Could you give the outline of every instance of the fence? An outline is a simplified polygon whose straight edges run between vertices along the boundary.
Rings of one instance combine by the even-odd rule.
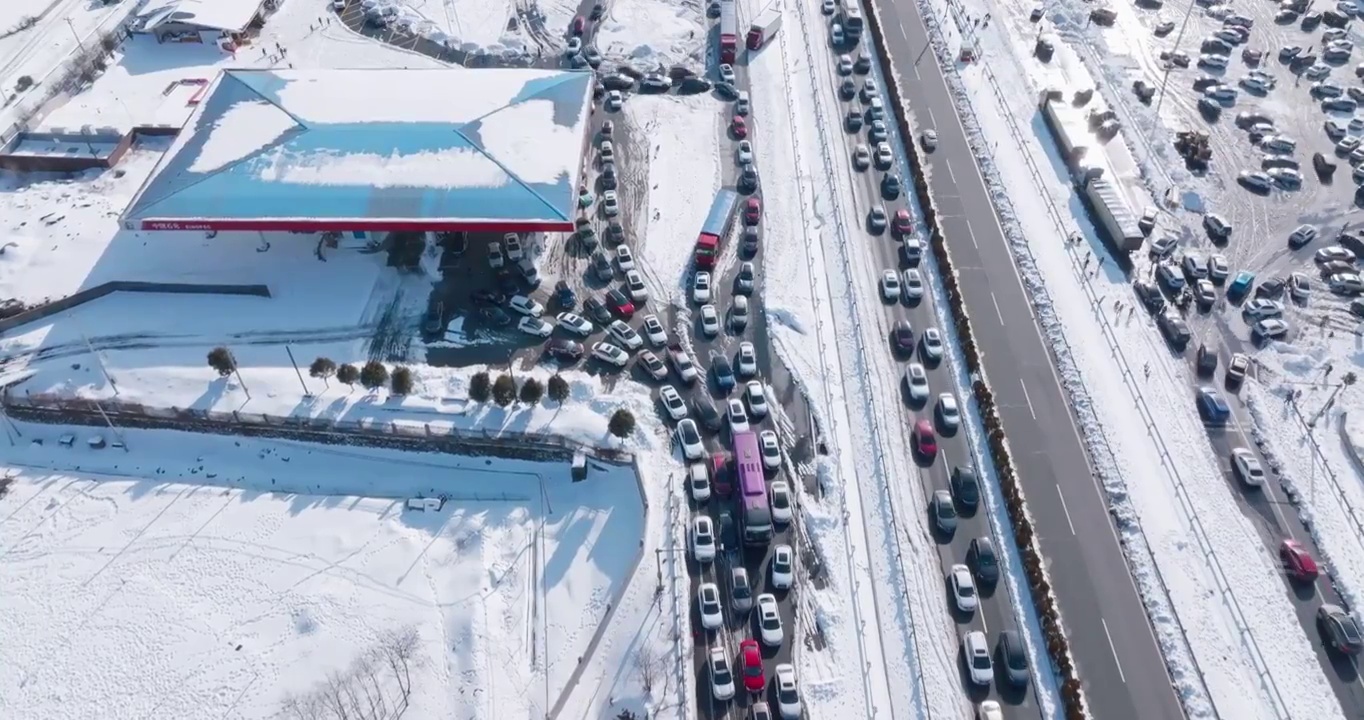
[[[78,305],[93,301],[115,292],[161,293],[176,294],[209,294],[272,297],[266,285],[236,285],[169,283],[134,281],[112,281],[79,291],[68,296],[21,312],[9,318],[0,319],[0,332],[6,332],[22,325],[40,320]]]
[[[8,387],[0,399],[6,413],[17,419],[39,423],[112,426],[116,434],[120,428],[174,430],[254,437],[273,437],[320,443],[360,445],[395,449],[542,460],[570,460],[578,451],[613,465],[634,462],[634,454],[619,449],[594,446],[556,435],[433,426],[419,421],[382,421],[371,418],[343,419],[275,415],[255,413],[155,407],[113,399],[99,401],[52,394],[16,393]]]
[[[1171,457],[1131,370],[1101,302],[1077,256],[1071,254],[1071,268],[1100,320],[1101,333],[1120,371],[1124,384],[1132,396],[1148,432],[1156,444],[1162,465],[1174,483],[1177,495],[1201,550],[1237,626],[1240,639],[1255,667],[1262,686],[1280,717],[1286,716],[1286,707],[1240,609],[1185,490],[1183,479]],[[990,163],[981,163],[982,174],[992,186],[991,194],[1012,219],[1017,217],[1007,194],[998,190],[1002,185],[995,168],[993,151],[981,138],[970,96],[965,90],[946,49],[945,40],[938,39],[934,46],[943,60],[944,73],[958,101],[967,106],[963,119],[975,156]],[[1053,353],[1059,367],[1073,366],[1074,351],[1064,333],[1044,283],[1025,277],[1024,281],[1038,311],[1039,320],[1050,336],[1060,341],[1065,353]],[[1071,405],[1078,416],[1096,421],[1088,424],[1098,432],[1084,432],[1092,451],[1109,458],[1108,468],[1117,466],[1106,432],[1093,413],[1087,390],[1077,383],[1066,382]],[[999,104],[1011,136],[1023,148],[1028,141],[987,63],[976,64]],[[1037,273],[1037,262],[1027,241],[1012,224],[1007,225],[1010,245],[1021,270],[1028,268]],[[1174,617],[1205,696],[1216,709],[1203,671],[1192,651],[1187,632],[1175,612]],[[1062,216],[1047,192],[1042,197],[1059,239],[1068,236]],[[1045,178],[1029,152],[1022,155],[1035,180],[1044,186]],[[1149,541],[1139,523],[1128,523],[1128,529],[1134,529],[1141,538],[1142,552],[1149,557],[1151,553]],[[1151,562],[1155,576],[1168,600],[1170,594],[1169,587],[1157,564]],[[962,24],[959,8],[949,1],[948,6],[958,24]]]

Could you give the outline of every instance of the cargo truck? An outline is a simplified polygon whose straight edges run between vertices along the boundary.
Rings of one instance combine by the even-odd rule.
[[[715,267],[721,243],[730,230],[737,205],[738,195],[734,189],[722,188],[717,192],[697,240],[694,252],[694,262],[697,269],[709,270]]]
[[[782,17],[780,0],[777,0],[774,4],[762,11],[754,21],[747,35],[747,46],[750,51],[760,50],[769,41],[775,37],[780,28]]]
[[[721,63],[732,64],[736,61],[738,42],[738,35],[736,5],[735,0],[720,0],[721,6],[719,36],[719,53]]]

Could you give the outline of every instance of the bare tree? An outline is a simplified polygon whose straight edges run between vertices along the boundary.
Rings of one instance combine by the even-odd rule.
[[[345,670],[332,671],[308,693],[287,697],[281,705],[281,717],[291,720],[396,720],[405,712],[412,689],[412,672],[420,663],[420,637],[414,626],[384,633],[377,644],[360,656]],[[399,690],[399,700],[390,701],[389,696],[395,684]]]
[[[388,709],[384,691],[379,678],[379,666],[380,654],[376,651],[371,649],[357,666],[360,681],[366,684],[366,694],[372,697],[374,702],[374,718],[385,718],[388,714]]]
[[[380,647],[388,664],[398,683],[404,702],[410,697],[412,687],[411,678],[411,670],[416,660],[415,654],[419,643],[419,637],[415,627],[408,627],[400,631],[388,631],[381,637]]]
[[[284,702],[282,708],[284,715],[292,720],[325,720],[328,714],[319,701],[319,695],[314,691],[302,696],[294,695],[288,697]]]
[[[666,659],[657,650],[652,644],[640,647],[635,653],[635,668],[640,682],[646,693],[652,694],[654,687],[664,671]]]
[[[341,720],[351,720],[351,716],[348,712],[348,707],[344,687],[348,681],[339,671],[334,671],[328,675],[323,697],[328,708]]]

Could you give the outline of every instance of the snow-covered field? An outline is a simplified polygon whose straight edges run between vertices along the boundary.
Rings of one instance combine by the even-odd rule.
[[[1274,716],[1277,702],[1295,716],[1337,717],[1341,712],[1308,643],[1282,588],[1277,565],[1260,548],[1259,535],[1231,498],[1222,459],[1214,457],[1192,403],[1187,367],[1172,358],[1143,311],[1130,309],[1132,297],[1120,272],[1095,272],[1085,255],[1052,240],[1079,228],[1094,236],[1064,177],[1053,169],[1058,163],[1033,132],[1037,92],[1059,71],[1078,87],[1094,86],[1074,54],[1061,45],[1051,71],[1041,71],[1030,57],[1035,30],[1010,30],[1026,23],[1027,10],[1004,3],[965,2],[952,14],[933,6],[953,50],[962,42],[957,26],[990,12],[1003,19],[976,33],[988,62],[963,68],[958,72],[973,114],[984,133],[983,164],[1007,185],[1006,220],[1016,221],[1015,252],[1026,282],[1037,293],[1038,317],[1061,349],[1062,375],[1087,426],[1086,434],[1120,516],[1131,519],[1126,532],[1144,536],[1132,554],[1144,598],[1171,665],[1202,671],[1180,673],[1179,688],[1191,712],[1201,716],[1216,711],[1241,717]],[[1126,131],[1149,179],[1158,176],[1145,126]],[[1288,469],[1300,490],[1311,465]],[[1341,540],[1357,554],[1358,540],[1353,531]],[[1125,92],[1129,81],[1112,84],[1114,93]],[[1190,641],[1186,647],[1175,623],[1182,626]]]
[[[128,432],[128,452],[84,447],[84,438],[99,430],[79,429],[82,443],[60,447],[61,426],[18,426],[18,445],[6,448],[4,463],[15,477],[0,505],[5,574],[3,647],[5,716],[30,718],[277,716],[292,699],[309,702],[331,683],[368,688],[391,707],[408,704],[414,717],[542,716],[557,699],[623,584],[629,582],[644,530],[644,508],[631,468],[596,465],[588,482],[571,483],[567,464],[466,458],[154,431]],[[449,495],[440,511],[404,510],[406,497]],[[397,655],[401,673],[386,667]]]

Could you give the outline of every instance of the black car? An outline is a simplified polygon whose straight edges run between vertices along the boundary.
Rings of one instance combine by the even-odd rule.
[[[1003,667],[1008,681],[1016,687],[1025,687],[1029,681],[1029,672],[1026,651],[1019,633],[1015,630],[1006,630],[1000,633],[997,649],[1000,663]]]
[[[717,82],[714,86],[715,92],[724,100],[732,102],[738,100],[739,96],[739,91],[731,84],[727,82]]]
[[[609,90],[613,90],[628,91],[634,87],[635,80],[629,76],[624,74],[613,74],[605,76],[602,80],[603,86]]]
[[[856,86],[853,80],[849,78],[843,80],[839,88],[839,94],[842,99],[846,101],[850,101],[856,96],[857,92]]]
[[[483,322],[494,327],[504,327],[511,324],[511,317],[499,307],[484,307],[479,309],[479,315]]]
[[[677,88],[678,94],[683,95],[694,95],[710,91],[712,88],[712,83],[706,78],[692,76],[681,79],[678,83]]]
[[[845,120],[845,128],[848,133],[857,133],[862,129],[864,122],[863,114],[855,108],[848,110]]]
[[[693,414],[700,423],[710,431],[717,432],[721,430],[724,419],[710,399],[699,393],[692,401]]]
[[[615,277],[615,270],[608,258],[601,252],[595,252],[592,256],[591,260],[594,272],[599,280],[607,283]]]
[[[883,177],[881,183],[881,192],[884,199],[889,200],[895,200],[900,196],[902,188],[899,177],[894,173],[886,173]]]
[[[502,293],[510,295],[518,294],[521,289],[518,282],[512,272],[509,268],[504,268],[497,271],[495,278],[498,288]]]
[[[583,305],[584,310],[593,321],[600,325],[605,325],[610,323],[613,318],[607,307],[599,300],[594,297],[589,297],[584,300]]]
[[[613,220],[606,226],[605,234],[607,242],[613,245],[618,245],[625,242],[625,237],[623,227],[618,221]]]
[[[605,9],[604,5],[599,2],[592,7],[590,14],[590,18],[595,20],[600,18],[603,16]]]
[[[964,510],[973,513],[978,506],[980,498],[979,482],[973,469],[958,466],[953,469],[951,477],[951,491],[955,502]]]
[[[756,192],[758,184],[758,177],[756,169],[752,163],[747,163],[741,168],[738,186],[739,191],[744,194],[751,194]]]
[[[555,300],[559,307],[565,310],[571,310],[576,306],[577,302],[576,294],[570,286],[564,281],[560,280],[556,285],[555,292]]]
[[[736,386],[736,379],[732,368],[728,360],[722,355],[717,354],[712,356],[711,361],[711,372],[717,388],[721,393],[726,395]]]
[[[1179,352],[1184,352],[1192,336],[1189,326],[1182,317],[1172,311],[1167,311],[1158,316],[1157,323],[1170,345]]]
[[[503,294],[487,289],[479,289],[471,292],[471,299],[476,305],[499,306],[504,304],[507,298]]]
[[[1257,297],[1272,298],[1277,298],[1283,295],[1286,285],[1285,281],[1280,278],[1270,278],[1259,284],[1256,288],[1256,293]]]
[[[972,540],[968,549],[968,559],[980,584],[988,586],[997,582],[999,577],[999,567],[998,560],[992,539],[988,537],[979,537]]]
[[[616,169],[614,162],[607,162],[603,163],[601,170],[602,187],[606,190],[612,190],[618,187]]]
[[[1364,643],[1359,626],[1351,615],[1340,607],[1332,604],[1323,604],[1318,608],[1317,619],[1319,629],[1328,648],[1337,654],[1350,656],[1359,654],[1364,647]]]
[[[545,352],[556,359],[567,362],[575,362],[581,359],[584,351],[582,345],[575,341],[563,338],[556,338],[549,341],[545,347]]]
[[[909,320],[902,319],[896,321],[893,326],[891,332],[891,341],[895,350],[900,353],[909,354],[913,352],[914,348],[914,338],[912,326]]]
[[[1147,281],[1139,280],[1133,283],[1134,290],[1140,300],[1149,312],[1153,313],[1160,313],[1165,308],[1165,300],[1158,287],[1154,284]]]

